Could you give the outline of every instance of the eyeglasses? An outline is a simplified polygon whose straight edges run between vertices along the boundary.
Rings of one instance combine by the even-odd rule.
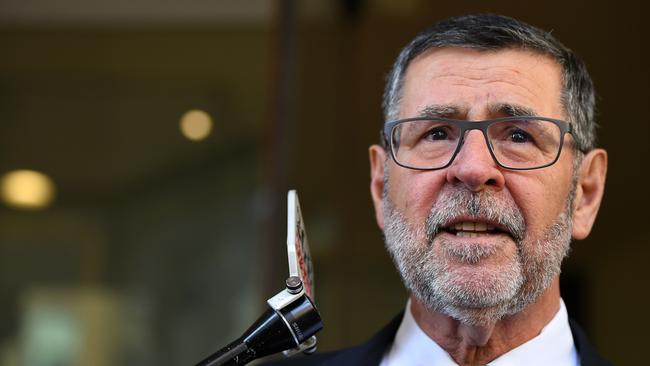
[[[485,137],[490,154],[498,165],[504,168],[514,170],[525,170],[538,169],[550,166],[558,160],[566,133],[572,133],[572,125],[560,120],[542,117],[528,116],[518,116],[479,121],[471,121],[440,118],[409,118],[386,123],[382,132],[386,146],[389,150],[395,162],[402,167],[419,170],[430,170],[443,169],[450,165],[462,147],[467,130],[480,130]]]

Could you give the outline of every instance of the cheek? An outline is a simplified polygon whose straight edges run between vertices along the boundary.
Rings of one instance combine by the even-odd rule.
[[[397,167],[391,172],[389,185],[390,189],[389,195],[393,204],[406,218],[415,222],[424,222],[437,198],[441,188],[445,182],[445,174],[438,171],[432,171],[426,172],[422,171],[408,170]]]
[[[527,175],[521,175],[508,180],[510,184],[506,183],[517,205],[522,212],[526,222],[529,235],[541,235],[557,218],[564,210],[571,180],[570,176],[566,176],[549,171],[543,174]]]

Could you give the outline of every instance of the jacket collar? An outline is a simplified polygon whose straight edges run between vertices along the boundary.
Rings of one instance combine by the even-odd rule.
[[[358,346],[346,349],[339,352],[332,358],[328,360],[327,364],[338,365],[379,365],[385,353],[391,345],[404,315],[404,311],[402,311],[388,324],[368,341]],[[611,364],[599,355],[590,343],[584,332],[580,327],[573,319],[569,318],[569,323],[576,347],[580,360],[581,366],[611,366]]]

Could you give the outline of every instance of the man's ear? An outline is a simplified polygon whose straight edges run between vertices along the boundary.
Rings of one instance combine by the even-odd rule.
[[[607,170],[608,159],[606,150],[600,149],[594,149],[585,155],[580,166],[573,211],[573,229],[572,234],[573,238],[580,240],[586,238],[590,233],[601,203],[604,190]]]
[[[374,206],[378,226],[383,230],[384,228],[383,203],[384,177],[384,166],[386,158],[386,152],[380,145],[373,145],[369,147],[370,170],[371,179],[370,184],[370,191]]]

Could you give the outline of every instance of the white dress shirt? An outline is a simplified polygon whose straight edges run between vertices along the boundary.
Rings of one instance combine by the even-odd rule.
[[[546,366],[550,365],[559,366],[578,366],[579,362],[568,320],[568,316],[565,305],[561,299],[560,308],[553,318],[536,337],[502,355],[488,364],[490,366]],[[414,319],[411,310],[411,304],[409,299],[406,307],[405,314],[396,334],[393,344],[383,357],[380,366],[455,366],[458,364],[442,348],[424,333]]]

